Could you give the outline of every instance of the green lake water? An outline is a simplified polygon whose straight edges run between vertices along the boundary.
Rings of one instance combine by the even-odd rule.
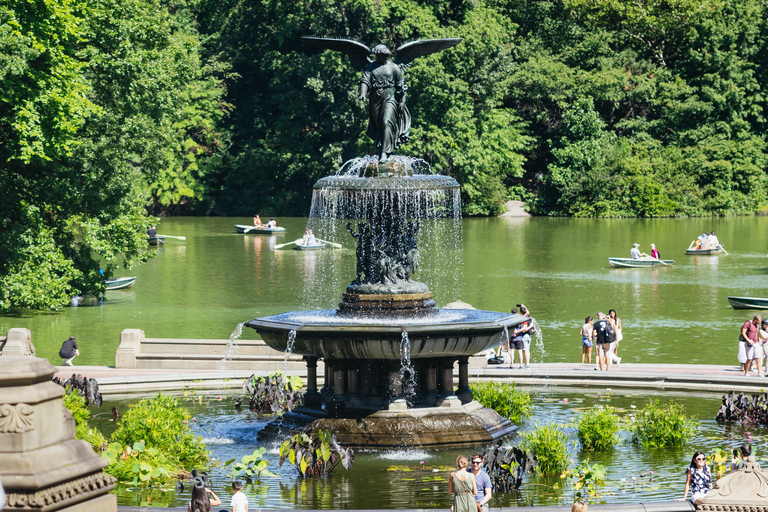
[[[500,218],[464,219],[453,237],[441,236],[439,242],[421,244],[421,270],[416,278],[430,285],[439,306],[460,299],[479,309],[506,311],[517,303],[526,304],[543,329],[545,353],[534,347],[533,362],[578,362],[581,352],[579,329],[585,316],[615,308],[624,323],[623,362],[735,364],[738,329],[755,312],[734,310],[728,304],[727,295],[767,297],[768,217],[741,217],[681,219],[608,219]],[[355,267],[354,240],[339,228],[333,233],[314,232],[320,238],[330,238],[344,245],[343,250],[307,252],[273,247],[299,237],[307,223],[307,218],[278,218],[279,225],[287,227],[287,234],[274,236],[235,234],[234,223],[248,224],[249,218],[163,218],[157,227],[159,233],[188,237],[185,242],[170,241],[156,249],[158,255],[140,266],[117,272],[117,276],[139,276],[130,290],[108,292],[104,303],[52,312],[17,311],[0,317],[0,333],[17,326],[31,329],[38,355],[58,365],[57,351],[63,339],[76,334],[82,354],[75,364],[113,365],[121,330],[136,327],[152,338],[228,338],[238,323],[257,317],[299,309],[334,309],[346,285],[352,280]],[[653,241],[664,259],[675,259],[674,268],[614,269],[608,266],[608,257],[627,257],[634,241],[647,253]],[[714,229],[730,255],[687,257],[684,250],[697,235]],[[246,328],[244,338],[256,338],[256,332]]]

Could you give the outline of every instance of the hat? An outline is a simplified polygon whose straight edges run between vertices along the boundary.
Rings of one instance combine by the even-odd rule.
[[[651,247],[655,247],[655,244],[653,243],[650,244]]]
[[[639,247],[639,243],[635,243],[634,242],[633,247]]]

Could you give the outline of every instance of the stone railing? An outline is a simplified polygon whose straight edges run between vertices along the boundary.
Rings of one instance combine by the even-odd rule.
[[[31,340],[31,330],[24,328],[13,328],[6,332],[6,337],[0,337],[0,356],[35,356],[36,352]]]

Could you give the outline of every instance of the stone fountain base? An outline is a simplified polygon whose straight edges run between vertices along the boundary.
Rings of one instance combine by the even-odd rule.
[[[481,446],[516,433],[517,427],[494,411],[474,401],[464,404],[455,396],[449,396],[442,400],[439,406],[408,409],[404,400],[390,404],[389,409],[372,412],[362,410],[345,412],[345,417],[331,418],[324,410],[307,407],[299,407],[270,423],[258,433],[259,441],[282,440],[299,430],[314,432],[321,429],[328,430],[335,434],[341,444],[358,449],[382,449],[412,447],[436,448],[440,449]]]

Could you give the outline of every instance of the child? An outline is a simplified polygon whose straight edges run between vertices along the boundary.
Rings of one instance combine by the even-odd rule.
[[[242,485],[240,481],[234,481],[232,484],[232,488],[234,492],[231,502],[232,512],[248,512],[248,503],[247,498],[242,491]]]

